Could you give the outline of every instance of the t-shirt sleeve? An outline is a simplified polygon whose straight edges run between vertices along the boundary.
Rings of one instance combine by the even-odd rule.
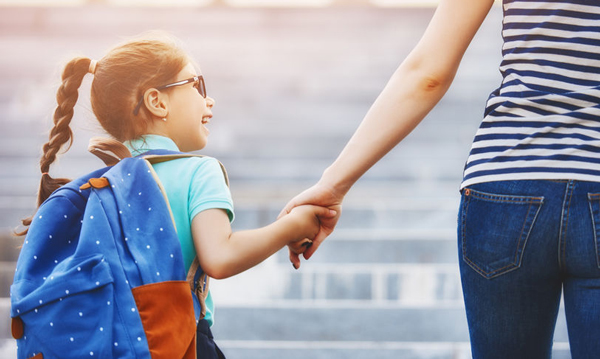
[[[219,162],[216,159],[204,157],[200,162],[196,169],[191,181],[189,193],[189,213],[191,221],[199,213],[208,209],[224,209],[228,215],[231,222],[234,218],[233,202],[229,188],[226,183],[225,176]]]

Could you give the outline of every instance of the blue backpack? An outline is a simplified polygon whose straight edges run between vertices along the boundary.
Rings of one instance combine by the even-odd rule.
[[[124,159],[114,166],[98,170],[71,182],[55,191],[39,208],[30,226],[19,257],[11,290],[12,332],[18,343],[18,358],[148,358],[196,358],[196,324],[203,316],[202,299],[207,292],[205,276],[195,260],[189,276],[185,272],[182,253],[166,196],[151,164],[191,155],[153,150],[151,155]]]

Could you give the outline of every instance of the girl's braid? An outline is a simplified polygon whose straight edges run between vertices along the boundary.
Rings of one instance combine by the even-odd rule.
[[[38,194],[37,203],[38,207],[57,189],[71,180],[64,178],[53,178],[48,174],[50,166],[55,160],[58,153],[64,145],[68,142],[68,146],[65,152],[70,148],[73,138],[73,133],[69,125],[73,117],[74,111],[74,107],[78,98],[78,91],[84,77],[88,72],[89,66],[91,61],[89,58],[79,57],[70,61],[65,67],[62,74],[62,82],[57,92],[57,106],[53,118],[54,126],[51,130],[49,136],[49,141],[43,145],[43,152],[40,162],[40,169],[42,173]],[[27,227],[32,223],[32,216],[22,220],[22,224]],[[27,233],[27,228],[22,232],[16,234],[23,235]]]

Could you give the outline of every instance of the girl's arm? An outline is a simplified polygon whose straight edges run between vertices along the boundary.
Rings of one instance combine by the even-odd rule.
[[[333,229],[341,212],[339,208],[345,195],[356,181],[371,167],[411,132],[440,100],[450,86],[466,49],[492,6],[494,0],[442,0],[439,5],[427,29],[419,42],[395,72],[368,112],[360,125],[339,156],[332,165],[325,170],[319,182],[290,201],[281,214],[289,212],[294,206],[307,203],[330,207],[337,206],[338,217],[326,221],[313,246],[304,253],[305,258],[309,258],[319,245]]]
[[[196,215],[192,222],[192,234],[197,255],[204,271],[212,278],[221,279],[229,277],[242,272],[258,264],[288,244],[306,239],[313,239],[319,231],[319,218],[327,218],[336,214],[327,208],[312,206],[301,206],[296,208],[288,215],[267,226],[258,229],[233,232],[232,231],[227,213],[221,209],[211,209],[203,211]]]

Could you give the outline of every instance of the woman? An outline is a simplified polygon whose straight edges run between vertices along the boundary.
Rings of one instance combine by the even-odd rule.
[[[473,358],[550,358],[555,322],[563,289],[572,358],[594,358],[600,350],[600,262],[596,223],[600,223],[600,90],[600,4],[584,0],[560,1],[504,0],[502,83],[489,97],[483,121],[475,138],[465,167],[458,227],[459,262]],[[467,47],[493,4],[493,0],[442,0],[421,40],[399,67],[335,162],[325,170],[319,182],[290,201],[281,214],[307,203],[335,208],[339,216],[321,223],[321,230],[314,244],[304,255],[307,260],[334,228],[339,217],[344,196],[363,174],[414,129],[443,96],[451,83]],[[291,253],[289,258],[299,267],[299,255]]]

